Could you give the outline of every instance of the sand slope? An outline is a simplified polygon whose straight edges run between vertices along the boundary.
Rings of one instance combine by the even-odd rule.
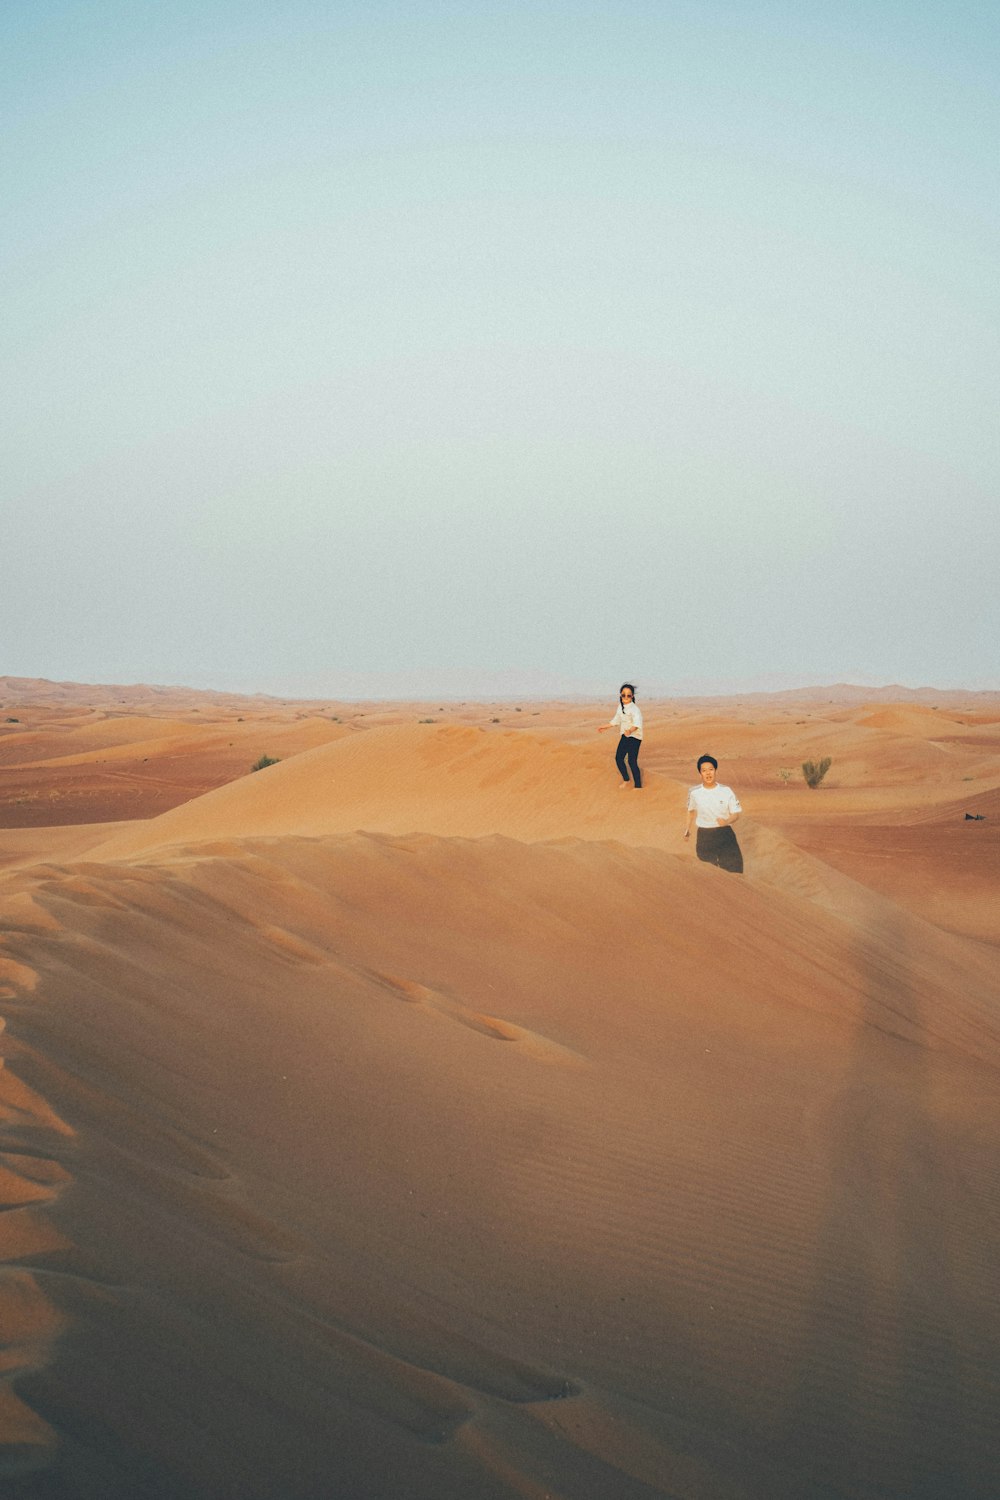
[[[699,865],[680,841],[685,786],[661,766],[641,795],[617,789],[604,741],[413,722],[355,732],[131,827],[10,835],[0,898],[5,1067],[0,1072],[0,1309],[5,1330],[0,1477],[13,1500],[143,1497],[250,1500],[543,1500],[764,1500],[983,1497],[1000,1489],[1000,1260],[1000,1011],[994,950],[934,923],[805,847],[810,802],[782,828],[756,817],[740,825],[749,868],[743,881]]]
[[[375,728],[250,775],[148,822],[131,826],[94,851],[101,858],[134,857],[172,844],[235,837],[341,833],[359,829],[395,833],[425,831],[472,837],[498,832],[527,841],[573,835],[677,844],[685,823],[686,788],[661,782],[637,793],[608,774],[608,744],[574,748],[549,738],[512,731],[491,733],[467,726],[410,725]]]
[[[349,734],[349,727],[327,715],[297,713],[251,717],[236,715],[222,721],[192,716],[191,721],[99,711],[40,716],[35,709],[21,723],[0,727],[0,819],[5,827],[104,822],[147,817],[184,802],[247,773],[262,755],[280,759]]]

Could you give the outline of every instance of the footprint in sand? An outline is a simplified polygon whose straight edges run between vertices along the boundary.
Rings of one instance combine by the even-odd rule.
[[[22,993],[31,993],[36,989],[38,982],[38,974],[33,969],[11,958],[0,956],[0,999],[9,1000],[17,999]]]
[[[313,966],[322,966],[330,962],[330,955],[317,946],[279,926],[269,925],[260,928],[260,935],[284,957],[291,961]]]
[[[407,978],[371,970],[369,977],[403,1001],[441,1015],[494,1041],[519,1043],[519,1049],[537,1059],[566,1066],[582,1066],[587,1061],[580,1054],[536,1032],[474,1009],[426,985]]]

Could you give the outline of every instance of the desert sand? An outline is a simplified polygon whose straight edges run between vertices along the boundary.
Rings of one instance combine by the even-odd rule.
[[[594,733],[615,703],[322,704],[0,679],[0,1208],[0,1490],[14,1500],[938,1500],[1000,1494],[1000,695],[818,690],[726,700],[644,703],[643,792],[619,786],[611,737]],[[743,800],[744,878],[701,865],[681,837],[695,758],[707,750]],[[834,763],[820,788],[806,788],[799,763],[829,755]]]

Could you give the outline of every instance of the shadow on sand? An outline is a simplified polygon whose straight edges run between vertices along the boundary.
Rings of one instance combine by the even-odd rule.
[[[903,925],[883,918],[862,951],[859,978],[863,1001],[841,1087],[823,1124],[829,1192],[818,1227],[814,1280],[807,1300],[794,1394],[783,1444],[784,1455],[807,1481],[808,1500],[982,1500],[1000,1494],[1000,1454],[996,1426],[996,1366],[990,1371],[989,1350],[996,1352],[996,1302],[981,1303],[975,1286],[990,1259],[987,1225],[996,1181],[973,1182],[962,1176],[962,1147],[934,1095],[937,1079],[953,1090],[962,1063],[928,1045],[924,1008],[931,1002],[908,965]]]

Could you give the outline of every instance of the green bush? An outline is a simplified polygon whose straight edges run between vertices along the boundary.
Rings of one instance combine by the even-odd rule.
[[[273,765],[279,763],[279,759],[270,757],[266,754],[261,756],[257,762],[251,768],[251,772],[256,772],[260,770]]]
[[[802,771],[807,784],[811,788],[818,787],[830,768],[833,760],[829,757],[825,757],[818,764],[808,760],[802,764]]]

